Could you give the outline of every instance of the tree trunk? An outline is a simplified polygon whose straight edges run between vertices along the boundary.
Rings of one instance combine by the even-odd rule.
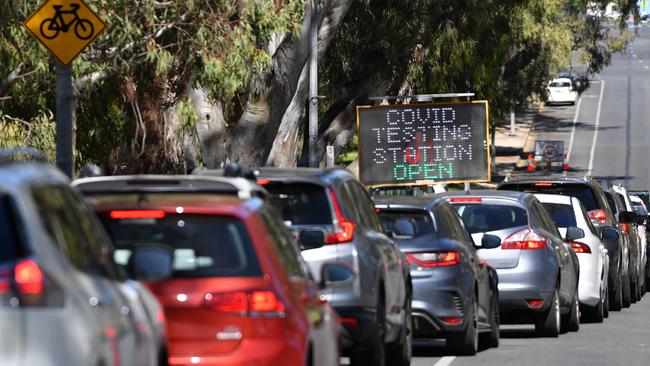
[[[198,116],[198,120],[195,126],[196,135],[200,143],[201,151],[201,157],[204,165],[208,168],[217,168],[222,167],[226,156],[226,147],[227,125],[223,113],[222,102],[211,103],[203,89],[190,86],[188,88],[188,94]]]

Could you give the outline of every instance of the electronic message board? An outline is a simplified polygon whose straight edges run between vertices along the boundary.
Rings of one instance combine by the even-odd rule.
[[[359,142],[359,166],[360,180],[367,185],[419,185],[444,182],[479,181],[490,181],[490,165],[488,142],[488,101],[474,101],[472,102],[401,105],[357,106],[357,118]]]

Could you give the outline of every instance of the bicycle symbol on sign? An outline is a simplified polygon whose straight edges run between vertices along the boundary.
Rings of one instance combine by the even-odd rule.
[[[81,4],[73,3],[70,10],[62,10],[63,6],[61,5],[53,5],[55,12],[54,17],[45,19],[40,25],[40,32],[43,37],[50,40],[56,38],[59,34],[59,32],[67,33],[74,24],[74,32],[77,37],[82,40],[88,40],[93,36],[94,32],[93,24],[89,20],[80,18],[77,12]],[[74,18],[70,22],[66,23],[63,17],[64,14],[74,15]]]

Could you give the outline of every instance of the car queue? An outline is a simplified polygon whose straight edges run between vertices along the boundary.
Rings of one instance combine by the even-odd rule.
[[[143,175],[82,178],[71,183],[48,163],[0,159],[0,324],[12,332],[0,332],[0,364],[33,365],[339,365],[341,356],[348,357],[352,365],[410,365],[414,339],[444,338],[452,354],[472,355],[487,347],[498,347],[501,323],[532,324],[539,336],[558,337],[562,332],[578,331],[581,322],[603,322],[610,310],[619,310],[639,300],[645,292],[648,267],[645,232],[646,217],[624,188],[588,178],[526,178],[501,183],[496,190],[473,190],[414,196],[372,195],[347,169],[264,168],[253,171],[232,166],[222,170],[198,170],[191,175]],[[38,327],[44,325],[61,331],[54,343]]]

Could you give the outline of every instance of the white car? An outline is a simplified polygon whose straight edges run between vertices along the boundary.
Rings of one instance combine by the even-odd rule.
[[[636,269],[637,273],[637,300],[639,300],[645,292],[644,290],[645,284],[645,270],[647,258],[646,249],[647,251],[647,240],[645,234],[645,225],[638,224],[634,225],[638,239],[639,245],[639,258]],[[620,195],[621,200],[625,206],[625,210],[631,212],[635,212],[634,205],[630,195],[628,193],[626,188],[621,185],[614,185],[612,189]]]
[[[592,322],[602,322],[604,317],[608,316],[608,302],[607,283],[609,263],[609,257],[600,237],[599,233],[592,223],[585,208],[577,198],[568,196],[545,194],[534,194],[543,205],[558,228],[563,237],[567,237],[567,231],[571,228],[581,229],[584,234],[582,238],[566,242],[576,253],[580,264],[580,271],[578,291],[580,302],[582,306],[582,319]]]
[[[553,104],[568,103],[572,105],[576,103],[577,97],[577,93],[574,89],[571,79],[567,78],[557,78],[550,82],[547,88],[549,94],[547,104]]]

